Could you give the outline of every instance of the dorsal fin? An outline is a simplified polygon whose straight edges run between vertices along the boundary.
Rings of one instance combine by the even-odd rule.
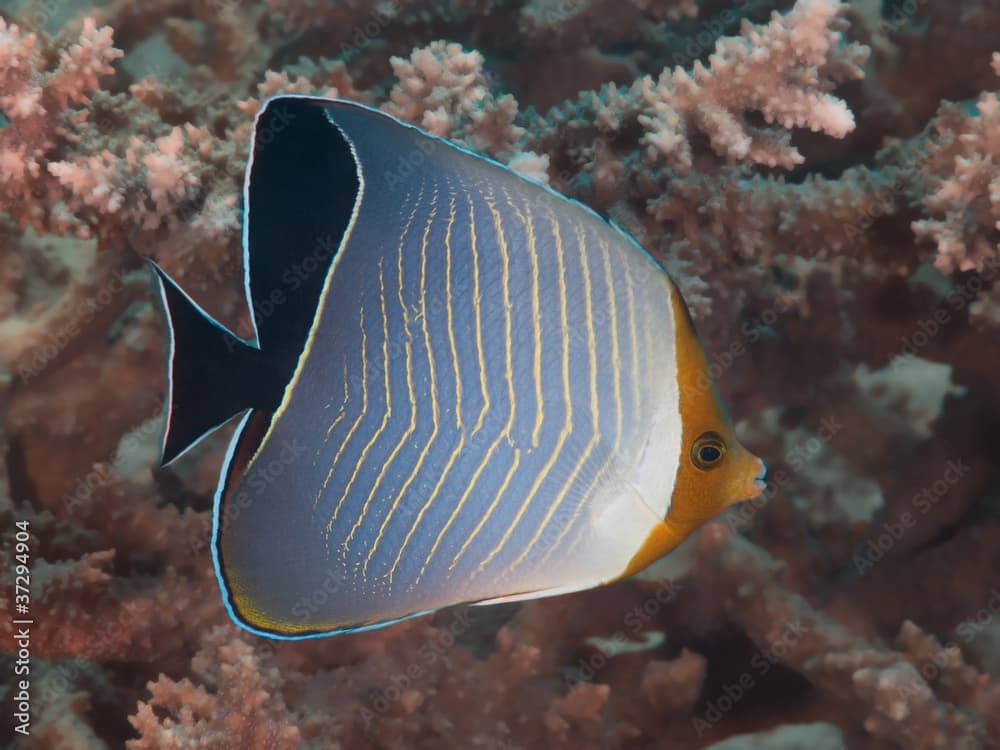
[[[305,342],[325,280],[352,215],[359,190],[358,167],[349,143],[326,116],[322,101],[303,97],[278,97],[267,100],[255,121],[253,147],[245,182],[244,259],[248,298],[260,348],[270,353],[277,363],[290,362],[289,378]]]

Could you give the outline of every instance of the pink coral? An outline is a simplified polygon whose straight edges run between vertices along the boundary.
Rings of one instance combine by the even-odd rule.
[[[76,41],[60,53],[58,64],[50,70],[35,33],[23,34],[18,26],[0,18],[0,108],[10,121],[10,125],[0,131],[0,201],[21,224],[31,223],[38,231],[64,231],[70,226],[66,212],[59,207],[60,192],[46,171],[48,160],[60,147],[72,142],[72,133],[81,115],[70,110],[71,105],[85,103],[98,86],[99,77],[113,73],[112,62],[124,54],[112,45],[112,30],[107,26],[98,28],[92,19],[86,19]],[[32,196],[34,200],[24,200],[24,196]]]
[[[945,273],[961,270],[983,270],[984,262],[1000,258],[1000,96],[993,91],[980,95],[974,116],[961,118],[955,127],[941,125],[929,144],[928,161],[940,163],[952,160],[952,169],[939,176],[923,204],[934,218],[915,221],[912,226],[918,238],[936,241],[938,254],[934,264]],[[1000,52],[993,56],[993,67],[1000,76]]]
[[[302,738],[294,717],[288,712],[281,694],[282,679],[277,669],[260,658],[249,644],[235,633],[231,627],[213,629],[206,635],[202,650],[192,663],[194,677],[205,680],[206,686],[196,685],[187,679],[175,681],[163,675],[149,686],[151,697],[148,702],[140,702],[137,713],[129,719],[143,738],[129,743],[130,750],[145,750],[194,747],[223,750],[230,748],[272,748],[276,750],[293,750],[302,746]],[[161,712],[170,712],[168,718],[159,718],[153,708]]]
[[[338,97],[358,100],[364,98],[363,92],[357,91],[344,63],[340,61],[321,60],[318,64],[305,60],[298,65],[280,72],[268,70],[257,87],[258,96],[236,103],[242,112],[252,117],[259,110],[261,102],[271,96],[283,93],[300,93],[334,98]]]
[[[845,102],[828,93],[835,82],[864,76],[861,68],[868,55],[868,48],[852,43],[841,45],[841,23],[837,20],[847,6],[835,0],[802,0],[784,17],[775,12],[770,23],[762,28],[745,25],[741,37],[719,39],[707,68],[696,61],[692,75],[680,68],[662,71],[655,85],[650,77],[641,79],[631,91],[645,113],[638,118],[647,131],[642,140],[651,154],[668,159],[675,168],[686,172],[693,162],[689,140],[695,131],[706,133],[715,152],[729,159],[788,168],[803,162],[803,157],[790,143],[788,134],[777,130],[764,131],[751,127],[742,114],[746,111],[760,112],[767,123],[778,123],[783,128],[806,127],[840,138],[854,129],[854,119]]]
[[[501,155],[511,151],[525,131],[513,123],[518,113],[517,100],[510,94],[495,98],[483,72],[483,56],[478,52],[464,50],[460,44],[437,41],[427,47],[414,50],[408,60],[395,57],[390,60],[398,81],[389,93],[390,102],[384,108],[390,114],[417,124],[433,134],[453,139],[494,155]]]

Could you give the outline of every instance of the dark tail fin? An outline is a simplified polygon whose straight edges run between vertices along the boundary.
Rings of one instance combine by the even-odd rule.
[[[156,274],[170,333],[167,405],[167,422],[162,447],[161,466],[170,463],[214,429],[245,409],[257,407],[273,409],[280,400],[281,391],[267,357],[259,350],[234,335],[205,312],[154,262],[148,261]]]

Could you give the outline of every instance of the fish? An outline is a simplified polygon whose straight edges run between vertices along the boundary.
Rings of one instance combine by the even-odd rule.
[[[262,637],[297,639],[372,629],[462,603],[488,604],[568,593],[625,579],[654,563],[726,507],[761,494],[766,465],[737,441],[680,290],[661,265],[623,230],[581,203],[493,161],[367,106],[339,99],[283,94],[266,101],[255,118],[243,189],[243,287],[253,335],[243,339],[215,320],[151,259],[168,331],[166,417],[160,464],[167,466],[220,426],[237,418],[213,500],[212,557],[225,607],[236,624]]]

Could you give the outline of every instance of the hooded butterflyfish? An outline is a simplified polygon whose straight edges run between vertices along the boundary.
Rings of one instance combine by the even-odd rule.
[[[213,319],[154,263],[169,331],[167,419],[160,462],[165,466],[223,423],[241,416],[225,457],[214,501],[212,557],[226,608],[239,625],[258,635],[294,639],[375,628],[458,603],[489,603],[554,595],[602,585],[634,574],[666,554],[704,522],[734,503],[760,495],[766,467],[738,442],[710,378],[705,354],[677,287],[662,267],[625,232],[584,205],[494,162],[373,109],[344,100],[281,95],[266,102],[257,115],[244,183],[243,248],[244,291],[253,334],[244,340]]]

